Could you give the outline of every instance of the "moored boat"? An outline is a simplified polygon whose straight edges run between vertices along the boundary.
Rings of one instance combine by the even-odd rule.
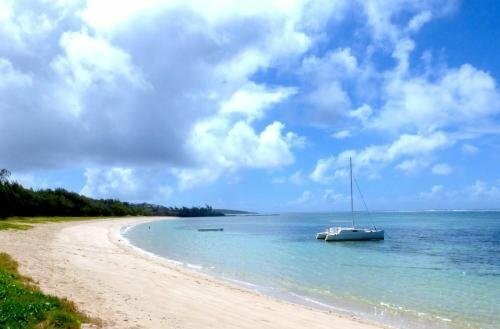
[[[316,234],[316,239],[325,239],[327,234],[328,234],[328,231],[324,231],[326,232],[320,232]]]
[[[352,227],[333,227],[329,228],[323,232],[316,233],[316,239],[323,239],[326,241],[353,241],[376,240],[384,240],[384,230],[381,230],[374,227],[372,229],[368,228],[359,228],[355,227],[354,217],[354,207],[352,187],[352,182],[353,178],[352,173],[352,161],[349,157],[350,167],[350,183],[351,205],[351,213]]]
[[[349,228],[339,227],[334,230],[330,229],[329,232],[325,237],[325,241],[351,241],[374,240],[380,240],[384,239],[384,231],[377,229],[355,228]]]
[[[333,230],[336,228],[329,228],[324,231],[325,232],[320,232],[316,234],[316,239],[322,239],[324,240],[328,234]]]

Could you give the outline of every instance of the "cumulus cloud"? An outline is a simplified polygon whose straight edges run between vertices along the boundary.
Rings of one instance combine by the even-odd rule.
[[[140,173],[131,168],[113,167],[111,168],[86,168],[85,173],[86,182],[80,193],[87,196],[97,198],[118,198],[130,201],[140,201],[146,199],[164,201],[169,198],[173,191],[171,187],[165,184],[159,184],[155,181],[156,177],[152,176],[147,173]]]
[[[388,100],[382,108],[381,112],[373,120],[372,125],[378,129],[425,131],[434,131],[459,124],[468,127],[481,125],[493,116],[500,113],[500,93],[493,78],[487,73],[477,69],[467,63],[458,68],[445,70],[436,81],[432,81],[428,78],[421,76],[405,79],[394,78],[388,81],[386,88],[386,96]]]
[[[429,162],[427,159],[419,157],[419,158],[408,159],[403,161],[395,166],[395,168],[409,174],[418,172],[424,168],[428,167],[429,166]]]
[[[357,170],[375,177],[381,169],[390,166],[407,173],[429,168],[437,175],[452,171],[434,155],[440,150],[467,141],[461,148],[466,155],[477,152],[473,139],[492,131],[499,133],[494,123],[500,112],[500,92],[492,75],[469,64],[453,67],[433,64],[430,54],[417,63],[415,34],[428,22],[454,11],[455,1],[418,1],[414,0],[378,1],[197,1],[96,1],[9,1],[0,2],[0,79],[0,166],[18,171],[79,165],[88,168],[85,192],[96,196],[120,192],[109,184],[97,185],[98,179],[120,182],[131,197],[138,194],[144,181],[140,168],[152,166],[177,178],[181,189],[224,178],[232,182],[242,170],[255,169],[275,170],[294,163],[296,149],[304,147],[306,138],[296,133],[297,125],[273,114],[276,107],[300,113],[300,123],[326,129],[336,140],[369,132],[378,141],[319,158],[310,176],[313,181],[327,183],[345,175],[348,156],[354,157]],[[330,49],[331,35],[348,12],[356,17],[356,42]],[[299,182],[304,172],[299,170],[283,180]],[[378,65],[380,55],[388,60],[386,65]]]
[[[444,188],[444,186],[442,185],[434,185],[429,192],[422,192],[418,195],[422,198],[432,198],[437,196],[443,192]]]
[[[325,126],[340,130],[332,137],[341,138],[347,135],[347,131],[364,131],[393,140],[382,144],[374,144],[358,150],[348,150],[318,160],[310,176],[313,181],[327,183],[345,175],[344,167],[349,156],[354,158],[360,171],[376,178],[380,169],[394,164],[395,168],[406,173],[415,173],[432,165],[438,151],[451,146],[460,141],[473,139],[494,131],[496,117],[500,112],[500,93],[493,76],[467,63],[457,67],[433,66],[431,57],[423,57],[419,67],[425,67],[423,71],[414,67],[415,61],[412,56],[417,46],[412,36],[430,20],[450,13],[456,9],[453,1],[432,2],[410,1],[397,1],[389,3],[377,1],[367,1],[360,4],[366,18],[372,44],[367,49],[368,55],[356,54],[343,48],[330,51],[326,56],[309,58],[303,61],[303,67],[308,68],[307,63],[314,63],[323,73],[310,76],[317,86],[309,94],[315,96],[316,92],[333,86],[337,88],[318,98],[326,102],[324,107],[316,101],[315,110],[322,115],[320,120]],[[383,70],[377,69],[371,54],[379,48],[394,59],[394,66]],[[451,173],[452,169],[448,165],[436,164],[432,169],[433,173],[443,175]],[[368,89],[375,92],[361,92]],[[400,15],[404,10],[408,15]],[[315,72],[311,69],[305,72]]]
[[[432,14],[429,10],[425,10],[416,15],[409,21],[408,25],[408,29],[412,32],[416,32],[421,29],[422,26],[426,23],[431,20],[432,16]]]
[[[308,84],[312,86],[303,97],[306,107],[306,111],[304,114],[314,125],[323,127],[330,126],[336,122],[346,117],[352,106],[351,99],[343,85],[344,80],[354,77],[358,71],[358,63],[356,58],[351,52],[350,48],[344,48],[329,52],[322,57],[312,56],[304,58],[300,72],[301,78],[308,81]]]
[[[368,105],[367,104],[363,104],[362,106],[350,112],[349,115],[350,116],[357,119],[363,123],[369,122],[368,121],[373,112],[372,108]]]
[[[28,2],[24,5],[14,1],[2,2],[0,8],[0,35],[5,42],[0,45],[0,144],[1,166],[17,170],[32,170],[38,168],[59,168],[73,165],[127,167],[149,165],[176,168],[175,173],[184,181],[218,177],[226,170],[235,170],[239,167],[252,168],[273,168],[293,163],[292,148],[300,146],[305,141],[294,133],[285,130],[281,122],[266,122],[263,129],[254,128],[253,121],[264,119],[266,110],[294,94],[297,89],[286,86],[269,86],[252,82],[252,76],[260,70],[285,65],[308,50],[314,39],[334,11],[340,11],[342,7],[332,3],[323,7],[304,1],[290,3],[259,1],[254,3],[218,1],[209,3],[197,1],[90,1]]]
[[[337,155],[318,160],[314,169],[310,176],[313,181],[326,184],[331,182],[337,178],[346,176],[346,169],[349,163],[349,157],[353,157],[355,167],[357,171],[363,171],[369,175],[374,175],[380,169],[385,167],[395,161],[404,158],[406,162],[402,162],[397,169],[409,170],[413,169],[418,160],[413,160],[421,157],[425,157],[435,151],[453,144],[454,142],[448,138],[446,134],[440,131],[427,135],[415,135],[403,134],[397,140],[390,144],[377,145],[369,146],[360,151],[352,150],[344,151]]]
[[[497,208],[500,197],[500,185],[488,183],[481,180],[476,180],[472,184],[459,188],[453,189],[447,188],[442,185],[434,185],[430,191],[420,193],[419,195],[422,200],[427,201],[434,201],[439,208],[456,207],[457,203],[463,209],[468,207],[473,208],[483,207],[484,208]]]
[[[54,182],[52,182],[45,178],[36,176],[36,175],[29,173],[13,173],[9,180],[12,182],[16,182],[26,187],[32,188],[36,190],[50,188],[54,186]],[[57,181],[57,185],[61,186],[61,183]]]
[[[375,41],[380,42],[396,42],[407,34],[416,32],[427,22],[434,16],[442,16],[450,13],[454,11],[456,7],[456,2],[447,0],[433,1],[405,0],[396,0],[394,1],[360,1],[360,5],[367,20],[367,25],[370,33]],[[411,15],[408,21],[399,19],[402,12],[409,13]]]
[[[234,93],[228,101],[222,105],[221,110],[222,113],[229,113],[240,114],[250,121],[257,119],[261,119],[264,115],[264,110],[277,103],[278,103],[287,98],[297,91],[293,88],[288,87],[268,88],[263,85],[258,85],[252,82],[249,82]]]
[[[264,131],[256,132],[246,121],[239,121],[234,124],[222,118],[201,123],[196,126],[194,135],[190,143],[200,164],[200,168],[180,168],[173,171],[179,179],[179,185],[182,190],[201,184],[212,182],[225,173],[232,172],[244,168],[279,168],[293,163],[295,159],[291,149],[303,145],[303,139],[292,132],[283,133],[285,126],[281,123],[276,121],[265,127]]]
[[[299,186],[304,185],[306,182],[306,178],[303,173],[301,169],[293,173],[288,177],[279,176],[281,177],[275,177],[270,181],[274,184],[281,184],[290,183]]]
[[[441,163],[434,165],[432,168],[432,172],[437,175],[448,175],[452,173],[453,169],[451,166],[445,163]]]
[[[312,199],[312,195],[311,191],[307,190],[303,192],[300,197],[295,200],[292,201],[291,204],[303,204],[308,202]]]
[[[32,79],[30,75],[19,71],[14,68],[12,64],[8,59],[0,57],[0,91],[9,88],[13,88],[25,86],[32,84]]]
[[[339,193],[332,189],[325,189],[323,193],[323,199],[328,202],[332,202],[336,203],[337,202],[341,202],[345,201],[345,196]]]

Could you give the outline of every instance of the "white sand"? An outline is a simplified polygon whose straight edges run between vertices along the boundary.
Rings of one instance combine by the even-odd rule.
[[[118,219],[42,224],[28,231],[0,231],[0,251],[7,252],[19,262],[21,273],[32,277],[44,292],[73,300],[81,310],[91,316],[102,320],[104,328],[294,328],[357,328],[364,329],[381,327],[358,319],[283,301],[248,290],[148,255],[126,244],[119,234],[122,227],[156,219],[152,218],[124,218]]]

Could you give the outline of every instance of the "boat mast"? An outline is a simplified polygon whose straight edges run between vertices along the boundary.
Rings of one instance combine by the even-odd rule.
[[[351,157],[349,158],[350,164],[350,185],[351,203],[351,210],[352,224],[353,229],[354,227],[354,214],[353,201],[353,197],[352,180],[352,161]]]

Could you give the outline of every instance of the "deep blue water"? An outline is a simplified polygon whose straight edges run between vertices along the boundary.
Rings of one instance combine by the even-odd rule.
[[[326,242],[315,239],[315,233],[331,226],[346,226],[351,215],[347,213],[324,213],[282,214],[278,216],[246,216],[171,220],[142,224],[127,231],[123,234],[134,245],[152,253],[193,266],[211,274],[228,279],[248,283],[258,290],[295,301],[314,304],[320,307],[329,307],[404,328],[500,328],[500,212],[486,211],[482,212],[384,212],[368,214],[357,214],[357,225],[368,227],[373,223],[386,231],[385,241],[355,242]],[[197,232],[199,227],[224,227],[224,232]]]

